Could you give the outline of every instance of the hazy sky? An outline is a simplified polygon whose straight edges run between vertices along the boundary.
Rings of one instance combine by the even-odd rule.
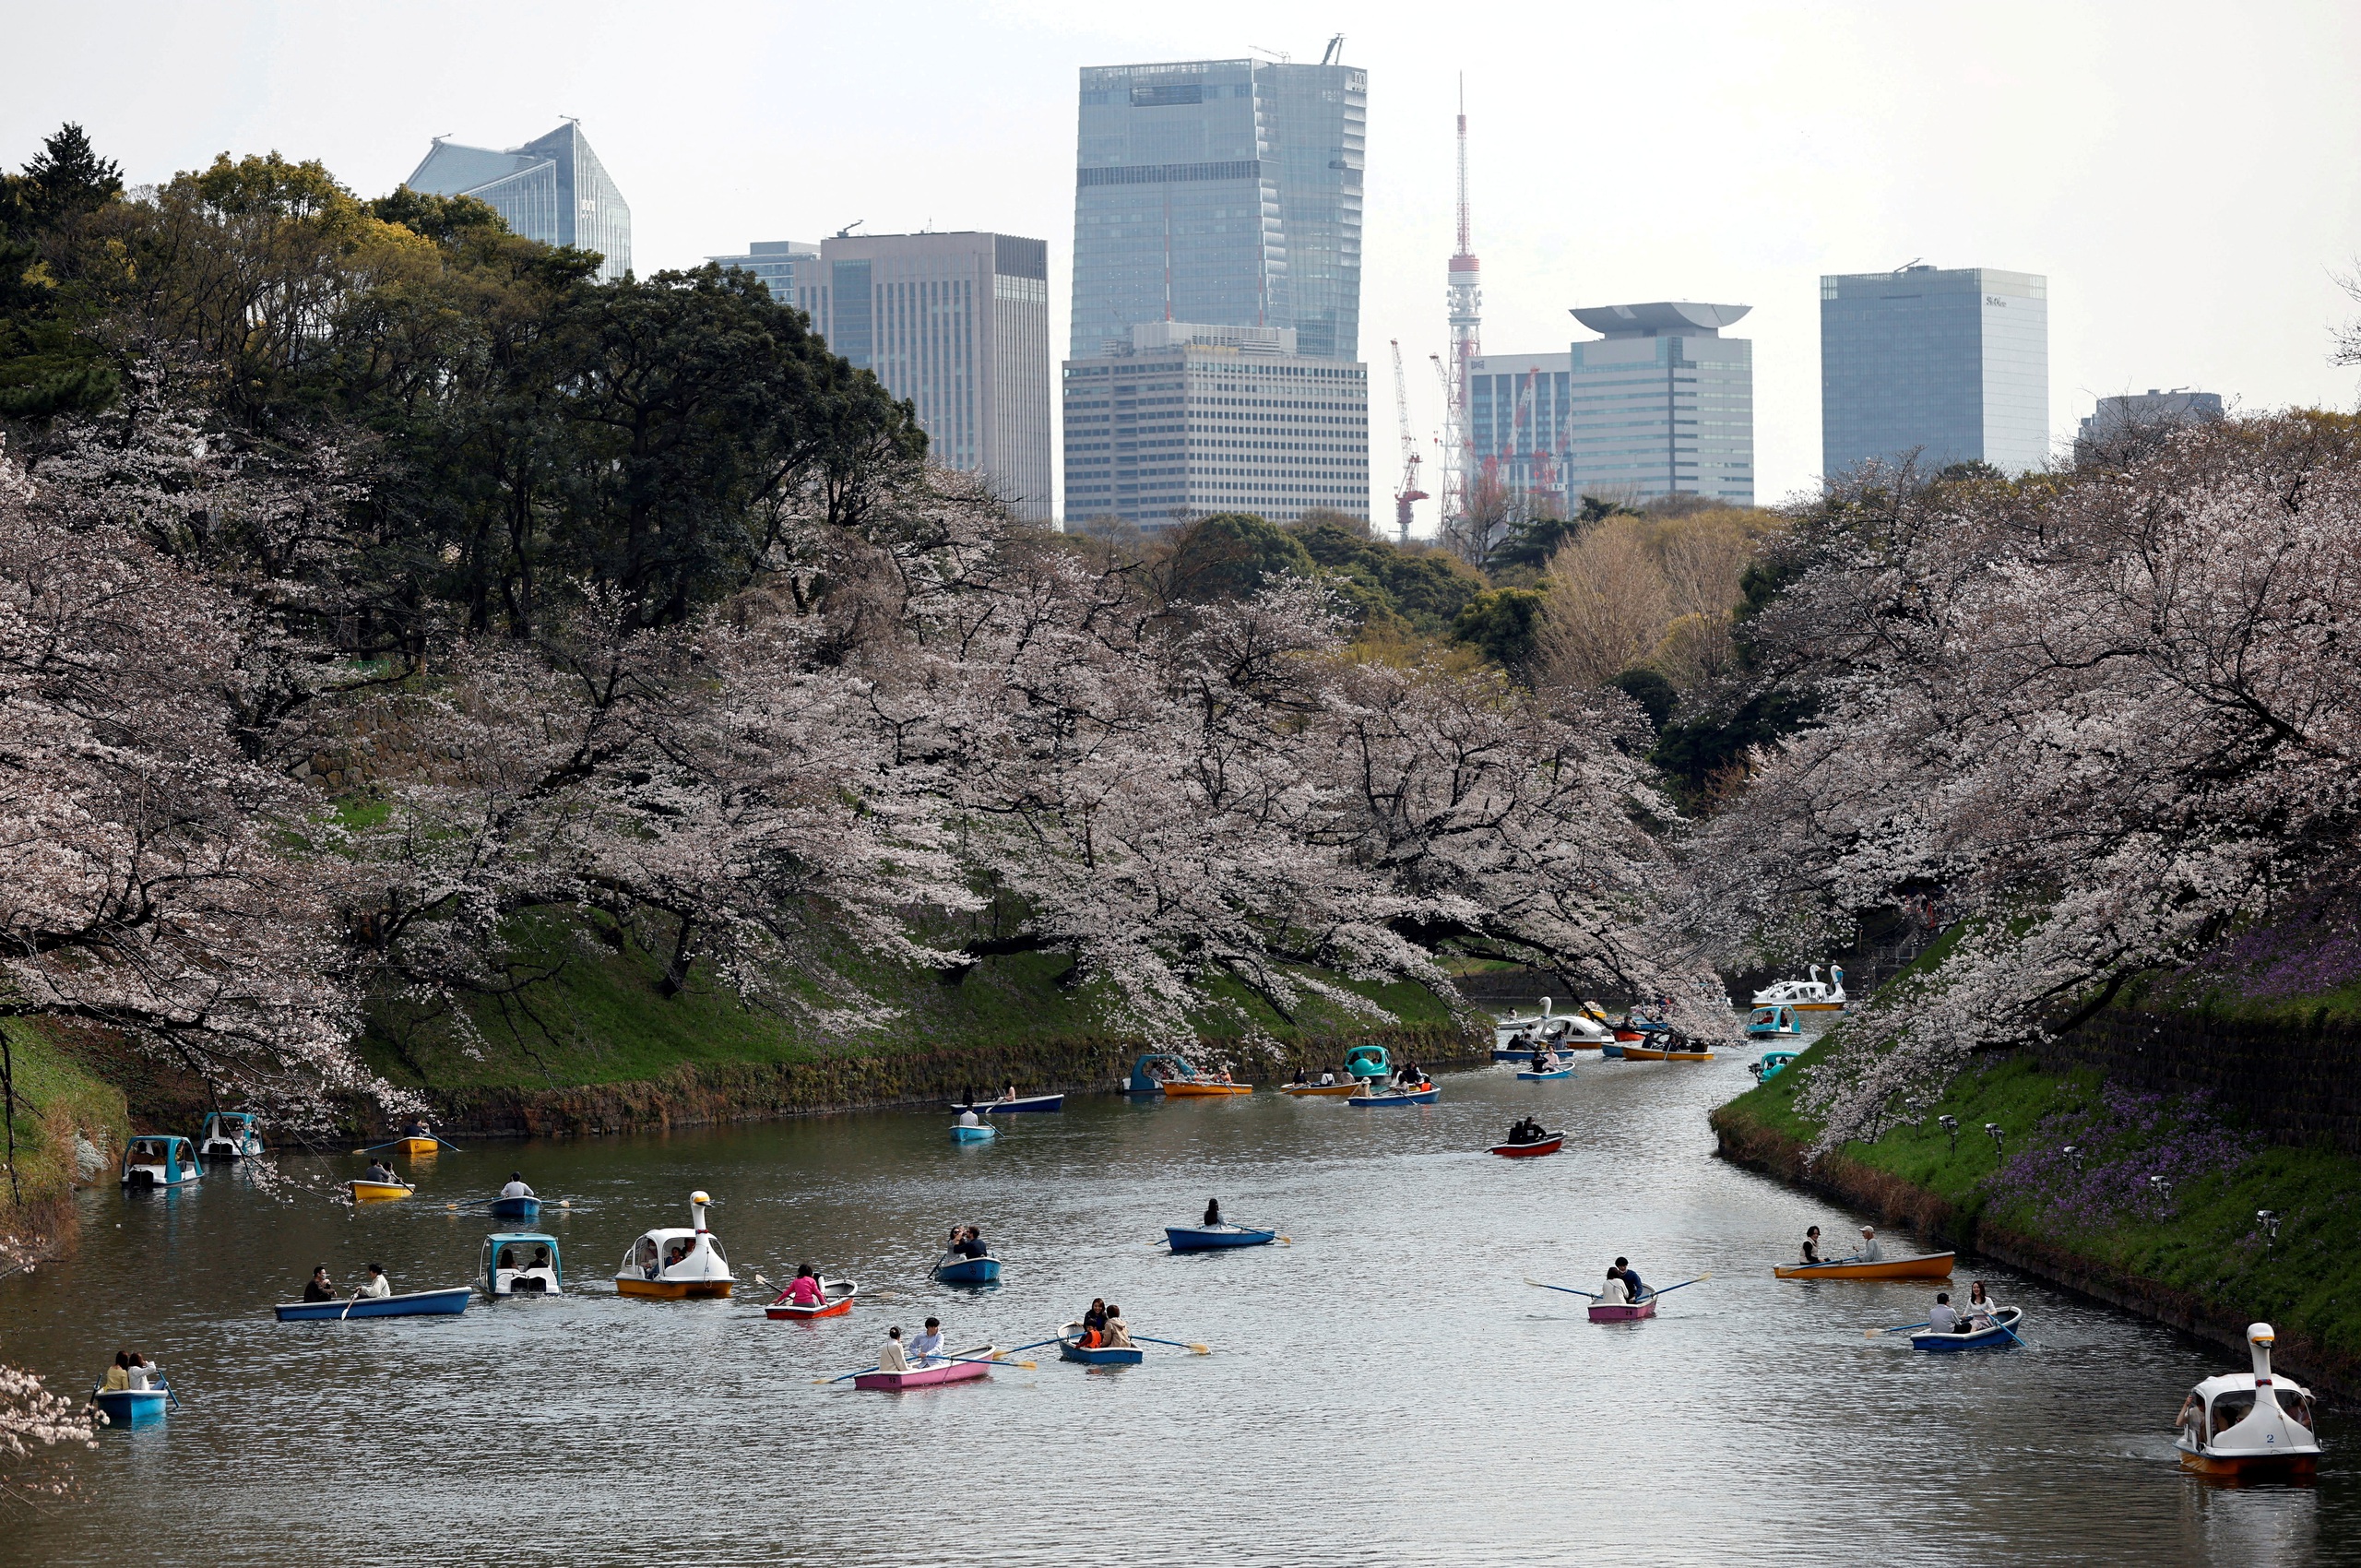
[[[1386,342],[1402,341],[1418,434],[1432,438],[1442,402],[1427,357],[1444,349],[1454,77],[1465,72],[1488,351],[1562,352],[1573,305],[1678,298],[1752,304],[1735,333],[1755,340],[1759,496],[1767,503],[1815,483],[1819,463],[1817,275],[1927,262],[2038,272],[2049,278],[2051,427],[2064,440],[2098,395],[2184,385],[2220,392],[2244,409],[2355,404],[2357,376],[2327,364],[2331,327],[2359,311],[2335,285],[2361,252],[2361,6],[2353,3],[1707,4],[1671,6],[1059,3],[687,6],[232,0],[65,6],[0,0],[0,32],[15,59],[0,106],[0,161],[18,166],[61,120],[78,119],[136,184],[200,165],[223,149],[317,157],[364,196],[398,184],[438,135],[509,147],[575,116],[633,207],[635,259],[642,274],[766,238],[816,239],[858,218],[872,231],[976,228],[1047,237],[1051,245],[1052,354],[1064,352],[1078,66],[1277,52],[1314,60],[1335,30],[1370,78],[1361,355],[1371,363],[1373,492],[1388,493],[1396,469]]]

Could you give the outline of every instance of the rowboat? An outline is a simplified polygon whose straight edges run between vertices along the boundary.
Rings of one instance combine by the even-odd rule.
[[[530,1221],[538,1218],[540,1203],[537,1196],[496,1197],[488,1205],[490,1217],[503,1219]]]
[[[1489,1152],[1501,1157],[1514,1158],[1534,1158],[1554,1154],[1561,1147],[1567,1134],[1561,1132],[1548,1134],[1542,1139],[1530,1143],[1507,1143],[1492,1146]]]
[[[2271,1324],[2255,1322],[2248,1329],[2252,1372],[2209,1377],[2191,1390],[2180,1411],[2176,1443],[2183,1467],[2211,1476],[2308,1478],[2316,1472],[2320,1455],[2309,1389],[2272,1374],[2269,1356],[2275,1336]]]
[[[273,1310],[278,1321],[351,1320],[416,1315],[454,1315],[465,1313],[473,1294],[470,1286],[394,1294],[384,1297],[360,1297],[345,1301],[302,1301],[275,1304]]]
[[[1631,1043],[1620,1046],[1621,1054],[1631,1060],[1655,1061],[1711,1061],[1714,1053],[1708,1048],[1698,1048],[1691,1042],[1670,1042],[1660,1045]]]
[[[1440,1087],[1430,1083],[1414,1091],[1387,1090],[1353,1095],[1347,1101],[1349,1105],[1364,1108],[1434,1104],[1439,1099]]]
[[[955,1141],[961,1143],[979,1143],[991,1140],[997,1135],[998,1129],[988,1123],[979,1123],[974,1125],[961,1123],[952,1125],[951,1132]]]
[[[1199,1077],[1192,1079],[1168,1079],[1162,1083],[1162,1093],[1169,1098],[1207,1097],[1248,1095],[1253,1092],[1252,1085],[1231,1082],[1226,1079]]]
[[[110,1424],[116,1426],[137,1426],[150,1424],[164,1418],[167,1412],[167,1393],[160,1387],[143,1390],[94,1388],[90,1399],[106,1416]]]
[[[1611,1041],[1604,1044],[1599,1048],[1604,1058],[1623,1059],[1628,1046],[1619,1041]]]
[[[396,1140],[394,1146],[408,1157],[413,1158],[433,1157],[438,1154],[442,1146],[441,1141],[431,1135],[406,1135]]]
[[[1062,1110],[1063,1093],[1023,1097],[1014,1097],[964,1105],[955,1104],[954,1110],[971,1111],[980,1114],[1039,1112],[1057,1112]]]
[[[765,1315],[774,1320],[806,1321],[848,1314],[860,1288],[855,1280],[824,1280],[822,1284],[824,1298],[819,1304],[805,1306],[780,1300],[765,1308]]]
[[[953,1353],[957,1359],[935,1358],[900,1372],[876,1372],[860,1373],[852,1380],[856,1389],[897,1392],[913,1388],[979,1379],[986,1375],[996,1348],[989,1344]]]
[[[1297,1098],[1349,1096],[1359,1092],[1360,1086],[1356,1080],[1327,1084],[1299,1084],[1280,1086],[1281,1092]]]
[[[1987,1326],[1950,1333],[1918,1332],[1909,1336],[1914,1349],[1940,1352],[2008,1348],[2021,1343],[2012,1333],[2022,1317],[2021,1308],[2004,1307],[1993,1314],[1993,1323]]]
[[[416,1190],[412,1184],[399,1182],[382,1182],[354,1179],[346,1183],[355,1203],[399,1200],[409,1197]]]
[[[1248,1228],[1225,1223],[1208,1226],[1166,1227],[1168,1244],[1175,1253],[1262,1245],[1273,1241],[1278,1233],[1274,1229]]]
[[[1097,1365],[1136,1365],[1144,1361],[1144,1350],[1136,1347],[1107,1347],[1085,1348],[1079,1343],[1083,1329],[1081,1322],[1064,1324],[1059,1332],[1059,1352],[1062,1360]]]
[[[1774,1266],[1774,1277],[1781,1279],[1831,1279],[1879,1280],[1949,1278],[1956,1253],[1947,1253],[1871,1262],[1847,1259],[1832,1260],[1819,1264]]]
[[[189,1139],[174,1135],[136,1135],[126,1142],[121,1170],[121,1185],[131,1188],[157,1188],[176,1186],[199,1181],[205,1173]]]
[[[1654,1318],[1656,1314],[1656,1300],[1652,1296],[1637,1302],[1618,1303],[1594,1302],[1588,1308],[1589,1320],[1594,1323],[1634,1321]]]
[[[997,1283],[1002,1273],[1002,1260],[989,1256],[970,1258],[947,1251],[931,1270],[935,1281],[947,1284],[979,1285]]]
[[[614,1278],[620,1295],[669,1300],[730,1297],[734,1279],[719,1243],[707,1228],[706,1218],[710,1197],[701,1191],[691,1194],[693,1228],[654,1229],[643,1234],[626,1253]]]
[[[255,1129],[256,1118],[253,1112],[232,1111],[213,1111],[208,1113],[203,1124],[198,1141],[198,1154],[204,1158],[247,1158],[260,1156],[264,1151],[263,1142]]]
[[[1557,1081],[1573,1078],[1576,1075],[1573,1067],[1570,1066],[1550,1071],[1539,1072],[1527,1069],[1518,1071],[1515,1075],[1521,1081]]]
[[[487,1235],[481,1255],[481,1277],[487,1294],[494,1298],[554,1295],[562,1290],[562,1254],[557,1238],[544,1233],[521,1232]]]

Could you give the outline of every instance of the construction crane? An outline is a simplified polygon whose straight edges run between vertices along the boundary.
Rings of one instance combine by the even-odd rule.
[[[1417,486],[1422,457],[1410,421],[1402,356],[1398,340],[1391,342],[1400,447],[1401,479],[1394,498],[1396,508],[1397,542],[1406,544],[1410,539],[1414,502],[1430,497]]]

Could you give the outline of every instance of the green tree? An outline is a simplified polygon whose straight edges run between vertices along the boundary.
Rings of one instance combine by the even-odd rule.
[[[1253,514],[1226,513],[1205,517],[1179,530],[1160,565],[1159,576],[1166,599],[1175,601],[1204,601],[1251,597],[1276,576],[1316,576],[1314,560],[1301,540],[1288,531]]]
[[[1477,649],[1520,681],[1530,679],[1548,596],[1537,590],[1511,588],[1487,590],[1475,596],[1461,611],[1453,624],[1452,638]]]
[[[0,174],[0,418],[40,422],[61,413],[93,411],[113,401],[121,379],[98,345],[82,330],[97,315],[82,276],[92,215],[121,199],[120,167],[98,155],[80,125],[69,123],[45,139],[42,149],[17,175]]]

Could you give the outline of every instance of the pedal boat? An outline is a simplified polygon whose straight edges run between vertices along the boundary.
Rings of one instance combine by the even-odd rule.
[[[933,1278],[940,1283],[964,1285],[985,1285],[997,1283],[1001,1276],[1003,1260],[991,1256],[970,1258],[947,1251],[931,1270]]]
[[[486,1295],[492,1298],[557,1295],[562,1291],[562,1254],[557,1238],[544,1233],[516,1232],[487,1235],[481,1253],[481,1277]]]
[[[356,1178],[345,1183],[354,1203],[394,1201],[407,1198],[415,1192],[414,1184],[402,1182],[380,1182]]]
[[[898,1392],[919,1387],[976,1380],[987,1375],[996,1347],[984,1345],[951,1353],[954,1358],[935,1358],[900,1372],[877,1372],[861,1373],[852,1380],[856,1390]]]
[[[2270,1357],[2275,1335],[2269,1323],[2254,1323],[2247,1328],[2252,1372],[2209,1377],[2190,1391],[2176,1442],[2183,1468],[2214,1477],[2289,1479],[2308,1478],[2315,1475],[2321,1453],[2315,1429],[2305,1420],[2312,1414],[2312,1395],[2304,1385],[2273,1376]]]
[[[196,1182],[205,1174],[189,1138],[174,1135],[143,1134],[132,1137],[125,1143],[121,1170],[121,1184],[127,1188],[167,1188]]]
[[[1757,1006],[1751,1013],[1744,1032],[1750,1039],[1801,1039],[1804,1032],[1797,1022],[1793,1008],[1786,1005]]]
[[[821,1280],[824,1300],[818,1304],[806,1306],[789,1301],[782,1298],[765,1307],[765,1316],[773,1320],[807,1321],[846,1315],[850,1312],[859,1289],[858,1282],[849,1280]]]
[[[1347,1099],[1348,1105],[1363,1108],[1387,1107],[1407,1105],[1431,1105],[1439,1100],[1440,1087],[1430,1081],[1416,1090],[1403,1090],[1390,1089],[1357,1094]]]
[[[1175,1253],[1228,1249],[1268,1244],[1277,1237],[1276,1229],[1251,1228],[1224,1223],[1210,1226],[1166,1227],[1166,1238],[1170,1250]]]
[[[266,1150],[256,1129],[256,1117],[253,1112],[232,1111],[214,1111],[208,1113],[203,1124],[197,1145],[197,1152],[201,1158],[250,1158],[261,1156]]]
[[[440,1289],[398,1293],[378,1298],[363,1297],[320,1302],[300,1301],[276,1304],[273,1309],[277,1321],[342,1321],[418,1315],[457,1315],[464,1313],[473,1295],[472,1287],[464,1285]]]
[[[1777,1075],[1793,1063],[1798,1053],[1791,1050],[1776,1049],[1763,1051],[1759,1061],[1750,1067],[1758,1083],[1767,1082]]]
[[[1842,966],[1831,966],[1829,982],[1820,980],[1821,966],[1813,965],[1809,968],[1809,980],[1780,981],[1753,994],[1752,1004],[1756,1007],[1787,1005],[1798,1011],[1842,1012],[1847,1009],[1847,1000],[1843,982]]]
[[[693,1229],[656,1229],[644,1233],[627,1253],[614,1279],[620,1295],[669,1300],[730,1297],[734,1279],[721,1247],[706,1224],[709,1195],[701,1191],[691,1194]]]
[[[2022,1309],[2004,1306],[1993,1314],[1993,1325],[1976,1329],[1964,1327],[1960,1332],[1949,1333],[1917,1332],[1909,1336],[1913,1349],[1938,1352],[2013,1348],[2021,1344],[2012,1333],[2022,1320]]]
[[[1613,1043],[1618,1036],[1613,1027],[1587,1012],[1560,1016],[1552,1014],[1552,998],[1543,997],[1539,1015],[1506,1017],[1496,1022],[1493,1058],[1494,1062],[1529,1061],[1536,1045],[1559,1051],[1596,1049]]]
[[[1279,1086],[1280,1091],[1295,1098],[1325,1097],[1347,1097],[1360,1092],[1361,1083],[1358,1080],[1348,1079],[1345,1081],[1323,1084],[1291,1084]]]
[[[1489,1152],[1501,1157],[1513,1158],[1528,1158],[1555,1154],[1561,1148],[1567,1135],[1564,1132],[1553,1132],[1548,1134],[1541,1139],[1529,1143],[1502,1143],[1491,1146]]]
[[[1059,1332],[1058,1345],[1060,1359],[1093,1365],[1137,1365],[1145,1360],[1144,1349],[1137,1347],[1105,1347],[1086,1348],[1079,1344],[1084,1326],[1080,1322],[1072,1322],[1062,1325]]]
[[[998,1129],[989,1123],[979,1122],[974,1125],[955,1123],[950,1130],[955,1141],[963,1144],[988,1142],[997,1136]]]
[[[1840,1279],[1867,1280],[1943,1279],[1951,1277],[1956,1253],[1947,1253],[1868,1262],[1853,1259],[1832,1260],[1816,1265],[1774,1265],[1775,1279]]]
[[[1588,1307],[1589,1320],[1594,1323],[1605,1323],[1636,1321],[1654,1318],[1656,1314],[1656,1297],[1652,1293],[1640,1301],[1620,1303],[1593,1302]]]
[[[167,1392],[162,1386],[141,1390],[127,1389],[113,1390],[94,1387],[89,1401],[106,1415],[110,1425],[126,1427],[148,1425],[163,1420],[167,1413]]]

